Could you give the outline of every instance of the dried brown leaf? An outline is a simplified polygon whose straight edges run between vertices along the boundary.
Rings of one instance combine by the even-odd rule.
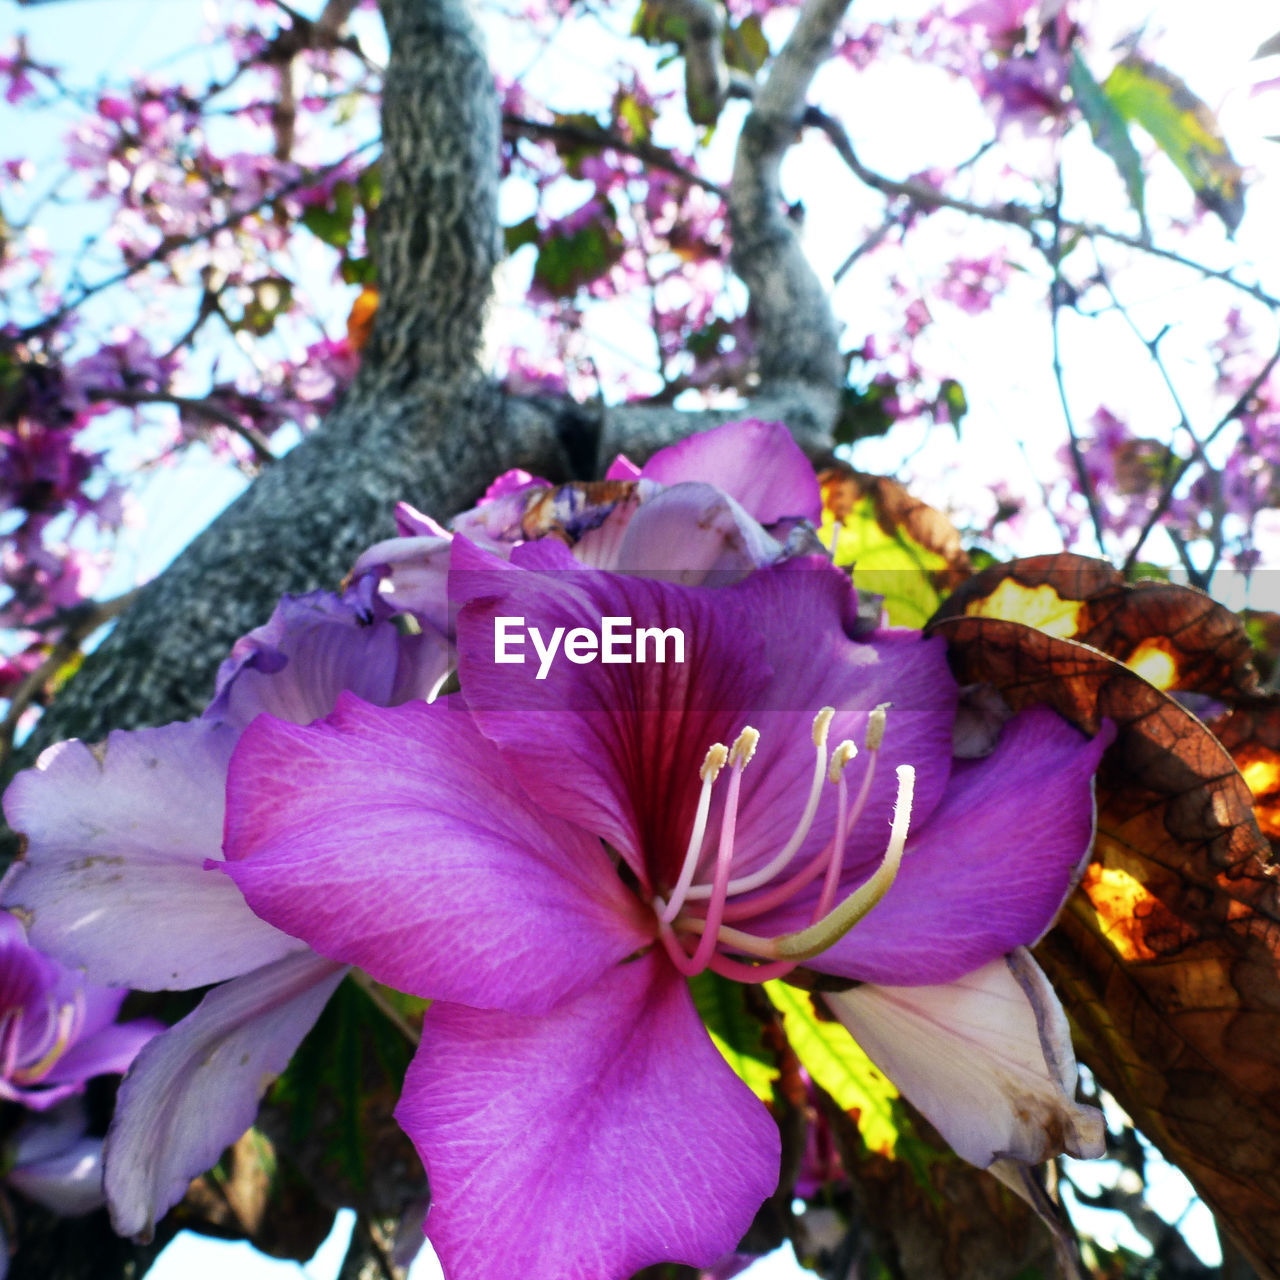
[[[1037,950],[1082,1038],[1081,1055],[1153,1142],[1182,1169],[1239,1240],[1262,1276],[1280,1276],[1280,872],[1252,814],[1253,797],[1226,749],[1193,715],[1126,666],[1096,649],[1007,619],[962,615],[937,622],[934,629],[948,638],[959,679],[996,685],[1015,709],[1044,702],[1090,734],[1110,719],[1118,736],[1104,758],[1097,780],[1098,833],[1091,861],[1059,922]],[[1220,655],[1203,667],[1222,686],[1235,684],[1237,666]],[[1192,646],[1183,636],[1203,634],[1195,624],[1178,632],[1177,654],[1213,654],[1214,644]],[[1095,624],[1122,638],[1131,634],[1113,620]],[[1217,614],[1207,609],[1199,618],[1211,637]],[[1145,591],[1132,594],[1151,618]],[[1095,601],[1099,591],[1081,589],[1082,600]]]
[[[1159,688],[1194,692],[1231,700],[1254,693],[1258,684],[1249,637],[1238,616],[1194,588],[1158,581],[1128,582],[1106,562],[1068,553],[1025,558],[987,568],[960,586],[940,608],[934,620],[960,616],[984,616],[1019,621],[1061,638],[1072,639],[1097,648],[1136,670]]]

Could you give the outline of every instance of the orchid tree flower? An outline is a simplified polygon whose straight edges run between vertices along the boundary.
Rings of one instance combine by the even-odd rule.
[[[88,1135],[87,1116],[81,1095],[89,1078],[125,1072],[146,1043],[164,1028],[154,1020],[115,1021],[128,991],[98,986],[31,946],[18,918],[0,911],[0,1097],[31,1112],[11,1131],[0,1148],[0,1169],[5,1184],[62,1216],[78,1216],[102,1205],[102,1138]],[[0,1280],[8,1270],[8,1250],[0,1227]]]
[[[100,745],[69,741],[44,751],[36,767],[16,777],[5,796],[6,819],[25,836],[25,854],[5,878],[2,902],[26,921],[35,942],[66,964],[80,966],[95,980],[146,990],[184,990],[216,985],[191,1014],[150,1041],[122,1083],[105,1148],[105,1188],[113,1223],[120,1234],[148,1236],[157,1218],[181,1198],[192,1176],[204,1171],[252,1124],[263,1088],[283,1068],[347,970],[255,916],[231,880],[213,869],[222,859],[224,793],[229,757],[246,725],[262,712],[301,724],[329,713],[343,689],[377,705],[428,697],[448,670],[448,647],[428,636],[406,636],[362,599],[320,593],[283,600],[268,623],[239,641],[219,672],[215,698],[202,719],[112,735]]]
[[[425,629],[447,636],[452,630],[446,606],[450,540],[455,533],[504,557],[523,542],[552,536],[570,546],[576,560],[588,566],[693,584],[732,581],[761,566],[822,550],[812,529],[821,518],[821,495],[813,469],[783,424],[750,419],[722,425],[659,450],[642,468],[619,455],[601,482],[556,485],[519,470],[504,473],[487,490],[479,505],[452,520],[452,532],[403,502],[397,509],[398,537],[374,544],[357,560],[352,577],[375,579],[388,605],[416,616]]]
[[[952,757],[957,694],[941,641],[894,629],[855,638],[850,581],[821,560],[789,561],[714,590],[585,569],[563,545],[548,541],[513,548],[507,561],[455,536],[450,561],[461,693],[386,709],[343,694],[332,715],[304,727],[262,715],[243,733],[228,770],[225,870],[263,920],[387,984],[433,1001],[396,1115],[425,1162],[433,1197],[425,1228],[451,1280],[623,1278],[663,1260],[709,1267],[732,1250],[779,1179],[779,1133],[768,1112],[724,1062],[699,1020],[686,980],[707,969],[746,984],[787,977],[800,965],[850,983],[833,1007],[940,1129],[976,1161],[1101,1152],[1101,1115],[1073,1101],[1070,1051],[1056,1001],[1025,959],[1006,983],[1004,958],[1043,935],[1072,887],[1093,838],[1092,776],[1110,732],[1089,740],[1045,708],[1012,717],[984,759]],[[684,662],[553,661],[549,670],[494,661],[496,620],[518,616],[545,636],[619,617],[686,637]]]
[[[112,988],[95,984],[30,944],[21,922],[13,915],[0,912],[0,1097],[34,1111],[46,1111],[83,1092],[87,1080],[98,1075],[124,1072],[146,1042],[163,1027],[149,1018],[121,1024],[115,1021],[128,991],[122,987]]]

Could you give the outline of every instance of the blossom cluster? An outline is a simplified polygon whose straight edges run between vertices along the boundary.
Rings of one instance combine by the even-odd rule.
[[[709,1267],[731,1254],[779,1178],[779,1128],[707,1037],[686,981],[707,972],[743,984],[823,975],[828,1009],[967,1160],[989,1167],[1102,1151],[1101,1115],[1074,1101],[1075,1069],[1063,1012],[1026,949],[1050,926],[1092,841],[1092,778],[1110,731],[1090,740],[1043,708],[1010,717],[996,740],[964,733],[942,641],[885,626],[815,541],[821,501],[813,472],[783,426],[748,420],[694,437],[637,466],[620,457],[602,483],[554,485],[522,472],[506,474],[450,529],[402,505],[397,537],[373,545],[356,564],[345,592],[284,599],[270,621],[235,645],[200,720],[59,745],[9,787],[4,813],[27,842],[2,891],[40,946],[98,979],[146,990],[211,988],[191,1014],[147,1043],[124,1080],[104,1153],[104,1190],[118,1231],[143,1235],[253,1119],[264,1082],[279,1073],[349,969],[431,1002],[396,1115],[423,1158],[432,1190],[426,1230],[450,1278],[622,1276],[664,1260]],[[548,633],[621,616],[688,636],[683,662],[554,664],[546,676],[494,661],[495,623],[515,615]]]
[[[100,418],[114,411],[113,423],[160,426],[147,436],[154,466],[196,440],[246,469],[262,462],[262,445],[287,424],[308,430],[332,405],[354,372],[354,352],[344,337],[313,337],[300,324],[310,303],[292,277],[291,230],[340,183],[361,175],[358,102],[376,105],[377,79],[344,43],[278,22],[278,10],[230,6],[209,38],[224,45],[234,69],[225,80],[203,85],[148,74],[85,96],[17,41],[0,58],[9,104],[37,107],[55,99],[84,99],[86,109],[64,138],[66,173],[53,190],[98,219],[99,279],[71,265],[66,252],[53,250],[38,215],[51,192],[33,190],[34,165],[22,158],[6,159],[0,174],[6,216],[22,215],[0,242],[0,302],[7,315],[0,337],[0,484],[9,516],[3,528],[3,608],[9,662],[31,667],[38,646],[51,644],[50,616],[93,595],[124,510],[124,484],[110,472]],[[87,302],[116,277],[127,298],[106,331]],[[249,360],[224,341],[226,333],[273,342]],[[349,127],[331,128],[339,97],[354,120]],[[341,316],[324,327],[339,332]]]

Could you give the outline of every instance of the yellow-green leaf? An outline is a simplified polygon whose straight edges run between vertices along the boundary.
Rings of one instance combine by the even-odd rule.
[[[1144,177],[1139,155],[1128,132],[1126,121],[1113,100],[1096,81],[1077,49],[1073,50],[1070,66],[1070,83],[1075,100],[1091,130],[1095,144],[1112,159],[1125,183],[1132,206],[1144,218]]]
[[[746,993],[742,985],[725,980],[708,969],[690,980],[690,988],[697,1009],[715,1045],[732,1069],[757,1096],[767,1102],[773,1099],[773,1084],[779,1073],[775,1058],[764,1045],[762,1023],[746,1008]]]
[[[888,534],[881,526],[874,497],[867,495],[859,500],[844,521],[835,550],[835,563],[852,568],[854,584],[861,590],[882,595],[891,623],[898,626],[922,627],[936,609],[941,599],[930,578],[932,572],[948,568],[944,556],[926,549],[899,526]],[[830,532],[825,527],[820,535],[826,543]]]
[[[726,30],[724,40],[726,62],[732,67],[755,75],[771,55],[771,49],[758,17],[750,15],[735,28]]]
[[[1141,125],[1189,182],[1198,199],[1219,216],[1231,232],[1238,226],[1244,211],[1244,173],[1233,158],[1211,110],[1178,77],[1162,67],[1131,54],[1117,65],[1102,86],[1102,91],[1123,119]]]
[[[771,1001],[782,1016],[787,1040],[812,1079],[854,1118],[868,1148],[890,1157],[894,1154],[899,1133],[893,1105],[900,1093],[870,1060],[842,1024],[817,1018],[809,995],[779,980],[764,984]]]

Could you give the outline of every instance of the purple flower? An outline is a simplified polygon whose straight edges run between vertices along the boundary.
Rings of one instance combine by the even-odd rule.
[[[115,732],[96,748],[74,740],[45,751],[36,768],[17,776],[4,797],[8,822],[27,836],[26,854],[4,881],[3,902],[22,911],[38,944],[105,981],[147,990],[191,989],[219,983],[191,1014],[148,1044],[122,1084],[105,1151],[105,1189],[114,1224],[123,1235],[147,1234],[158,1217],[181,1197],[191,1177],[207,1168],[252,1123],[262,1090],[283,1068],[347,970],[255,917],[230,879],[213,869],[220,862],[227,763],[242,729],[263,710],[304,723],[329,711],[344,688],[376,704],[428,696],[447,670],[448,650],[425,636],[402,636],[390,621],[376,619],[359,599],[316,594],[283,600],[268,624],[240,640],[220,671],[215,699],[203,719],[133,732]]]
[[[44,1111],[83,1091],[86,1080],[101,1074],[124,1072],[144,1043],[162,1027],[149,1019],[118,1025],[115,1020],[127,991],[94,985],[29,944],[19,919],[0,911],[0,1097],[36,1111]]]
[[[22,1120],[7,1137],[0,1152],[4,1183],[62,1216],[76,1216],[102,1205],[102,1138],[87,1136],[87,1115],[80,1095],[91,1077],[124,1072],[148,1040],[164,1028],[149,1018],[121,1024],[115,1021],[127,991],[92,984],[30,945],[19,919],[0,911],[0,1096],[35,1113]],[[4,1234],[0,1228],[0,1278],[7,1272],[8,1256]]]
[[[659,451],[641,468],[620,455],[610,467],[605,482],[556,486],[522,471],[508,472],[493,483],[478,506],[452,521],[453,532],[505,557],[524,542],[550,536],[571,545],[575,559],[585,565],[696,584],[713,575],[722,582],[761,566],[820,549],[806,526],[821,519],[821,498],[813,469],[782,424],[746,419],[707,431]],[[445,604],[451,533],[403,504],[399,516],[401,536],[375,544],[355,563],[354,577],[372,576],[390,607],[413,613],[426,628],[449,635],[451,626]]]
[[[79,1216],[102,1206],[102,1138],[87,1135],[88,1119],[83,1101],[73,1097],[49,1111],[26,1117],[9,1137],[0,1156],[6,1169],[5,1183],[62,1217]],[[0,1277],[3,1277],[8,1260],[0,1232]]]
[[[769,1114],[730,1070],[704,1031],[684,979],[705,969],[748,983],[785,976],[800,965],[861,983],[835,1011],[862,1030],[874,1056],[971,1160],[1042,1159],[1054,1134],[1075,1154],[1100,1153],[1101,1117],[1069,1098],[1074,1062],[1058,1030],[1062,1015],[1042,979],[1009,983],[985,974],[1045,932],[1070,888],[1092,838],[1091,777],[1109,734],[1089,741],[1045,709],[1014,716],[986,759],[952,759],[956,693],[941,642],[891,630],[860,643],[845,630],[855,610],[848,578],[817,560],[783,564],[714,590],[586,570],[552,541],[514,549],[510,564],[458,538],[451,551],[462,694],[383,710],[344,694],[332,716],[304,727],[262,717],[246,730],[229,767],[225,868],[263,919],[395,987],[433,1000],[396,1115],[424,1158],[434,1195],[426,1226],[447,1274],[469,1280],[586,1275],[606,1280],[667,1259],[709,1267],[734,1247],[778,1179],[779,1135]],[[494,634],[500,616],[539,630],[598,629],[606,617],[684,633],[684,661],[496,663]],[[947,991],[969,991],[948,1028]],[[905,1033],[873,1036],[892,1016]]]

